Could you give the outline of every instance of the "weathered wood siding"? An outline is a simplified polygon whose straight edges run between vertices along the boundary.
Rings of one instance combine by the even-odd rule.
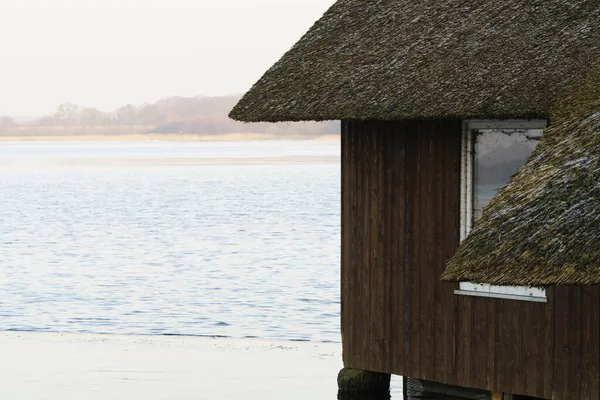
[[[407,121],[396,122],[342,121],[342,332],[344,365],[350,367],[395,374],[456,385],[555,399],[600,399],[600,286],[548,289],[548,304],[453,295],[456,284],[440,282],[446,260],[454,253],[459,241],[460,209],[460,121],[443,120],[429,122]]]

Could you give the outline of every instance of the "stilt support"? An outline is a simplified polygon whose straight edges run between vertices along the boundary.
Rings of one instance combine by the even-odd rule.
[[[338,387],[340,393],[372,393],[389,394],[391,375],[387,374],[354,369],[344,368],[338,373]]]

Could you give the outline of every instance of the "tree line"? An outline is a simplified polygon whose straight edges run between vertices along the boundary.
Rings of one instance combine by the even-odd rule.
[[[6,135],[15,134],[25,135],[30,134],[40,135],[50,131],[54,134],[84,134],[101,129],[106,132],[125,133],[129,131],[139,133],[177,133],[200,134],[251,133],[266,133],[278,135],[292,134],[299,135],[316,136],[339,133],[339,123],[333,122],[318,123],[314,122],[286,123],[241,123],[229,119],[227,115],[239,99],[239,96],[199,97],[172,97],[163,99],[157,102],[138,105],[128,104],[107,112],[91,107],[80,106],[69,102],[58,105],[53,114],[31,119],[26,122],[18,122],[8,116],[0,116],[0,134]]]

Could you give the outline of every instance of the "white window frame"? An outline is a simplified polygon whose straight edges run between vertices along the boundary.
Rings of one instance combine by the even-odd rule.
[[[460,241],[464,240],[472,228],[473,218],[473,205],[474,201],[473,194],[474,177],[473,173],[474,163],[473,155],[474,151],[472,131],[480,129],[545,129],[547,125],[547,120],[464,120],[462,128],[461,161],[461,214]],[[530,301],[547,303],[546,292],[544,288],[520,286],[501,286],[486,284],[479,284],[465,281],[459,283],[459,289],[454,294]]]

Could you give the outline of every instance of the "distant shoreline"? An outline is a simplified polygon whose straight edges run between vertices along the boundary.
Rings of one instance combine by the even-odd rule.
[[[103,135],[77,135],[11,136],[0,136],[0,142],[89,142],[126,141],[233,141],[281,140],[333,141],[340,141],[340,135],[322,135],[318,136],[296,135],[280,135],[264,133],[228,133],[224,134],[214,134],[210,135],[202,134],[125,134]]]
[[[0,160],[0,170],[39,170],[62,169],[99,169],[114,168],[183,167],[238,165],[250,166],[255,165],[303,165],[327,164],[340,165],[340,156],[274,156],[272,157],[233,157],[183,158],[103,158],[93,159],[85,158],[51,159],[18,159]]]

